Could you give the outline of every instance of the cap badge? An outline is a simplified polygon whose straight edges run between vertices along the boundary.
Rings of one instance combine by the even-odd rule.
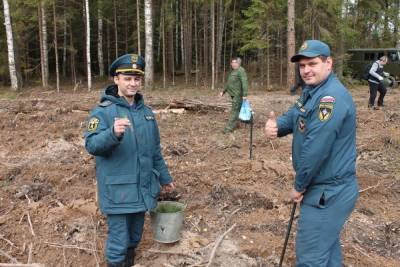
[[[302,51],[306,49],[307,49],[308,45],[307,42],[304,42],[301,46],[299,50]]]

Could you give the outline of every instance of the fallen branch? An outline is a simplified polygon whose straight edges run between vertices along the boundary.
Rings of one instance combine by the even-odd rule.
[[[94,220],[92,216],[90,216],[94,231],[93,244],[94,254],[93,252],[96,262],[96,267],[97,267],[101,266],[99,264],[99,259],[98,255],[96,251],[97,251],[97,230]]]
[[[25,212],[27,213],[28,222],[30,227],[31,232],[33,236],[36,236],[34,231],[33,228],[33,227],[30,216],[29,211]]]
[[[15,258],[11,256],[7,253],[0,249],[0,255],[1,255],[5,257],[11,261],[11,262],[15,263],[19,263]]]
[[[351,245],[353,249],[354,249],[359,252],[363,255],[369,258],[371,258],[371,256],[367,253],[362,249],[359,247],[355,245]]]
[[[148,250],[147,252],[149,253],[160,254],[177,255],[181,256],[185,256],[194,258],[198,258],[197,256],[186,253],[175,251],[169,251],[153,250]]]
[[[208,109],[219,111],[225,111],[228,107],[228,105],[214,104],[207,104],[200,101],[185,99],[181,100],[175,100],[171,101],[166,109],[180,109],[182,108],[188,110],[196,111]]]
[[[273,143],[270,139],[269,142],[270,142],[273,152],[275,149],[275,148]]]
[[[72,245],[66,245],[55,243],[47,242],[43,242],[46,244],[53,247],[64,248],[72,249],[76,249],[85,251],[94,252],[98,252],[100,251],[88,248],[80,247]]]
[[[217,249],[222,242],[225,236],[236,227],[236,224],[233,224],[230,228],[219,237],[218,238],[212,251],[207,265],[205,266],[210,267],[215,256]]]
[[[32,253],[33,245],[34,244],[30,243],[29,248],[28,257],[27,264],[31,264],[32,260]]]
[[[359,193],[361,193],[377,187],[380,185],[381,181],[379,181],[376,185],[370,186],[364,189],[360,190],[359,189]]]
[[[1,239],[6,242],[11,246],[17,248],[14,243],[7,239],[2,235],[0,235],[0,239]]]
[[[31,264],[19,264],[21,263],[14,264],[4,263],[0,263],[0,267],[44,267],[44,265],[40,264],[35,264],[37,263]]]
[[[234,214],[235,214],[241,210],[243,208],[237,208],[237,209],[230,213],[228,218],[226,219],[225,224],[226,225],[229,223]]]

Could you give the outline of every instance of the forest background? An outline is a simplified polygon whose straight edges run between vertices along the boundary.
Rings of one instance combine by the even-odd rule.
[[[2,0],[3,12],[0,19],[5,22],[5,27],[0,27],[0,81],[2,86],[11,86],[14,90],[40,85],[44,88],[59,88],[64,85],[81,86],[91,89],[93,81],[106,80],[107,68],[114,59],[126,53],[137,53],[145,56],[147,65],[146,86],[153,87],[154,81],[164,88],[179,85],[203,86],[209,88],[221,87],[229,70],[229,59],[236,55],[242,57],[254,87],[269,89],[284,89],[294,84],[294,65],[288,61],[305,39],[321,39],[330,45],[335,61],[336,72],[340,77],[351,73],[346,64],[347,49],[362,47],[395,47],[399,40],[399,26],[400,0],[306,0],[302,1],[286,0],[206,0],[144,0]]]

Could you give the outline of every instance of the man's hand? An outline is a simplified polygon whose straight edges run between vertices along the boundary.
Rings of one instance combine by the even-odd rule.
[[[224,94],[224,92],[222,90],[219,95],[221,98]]]
[[[175,185],[172,181],[171,183],[163,185],[162,186],[162,191],[164,191],[168,193],[170,193],[175,189]]]
[[[290,198],[295,202],[298,203],[300,203],[303,199],[304,190],[303,192],[299,192],[294,189],[291,189],[291,191],[289,193]]]
[[[113,127],[115,136],[118,138],[122,136],[125,131],[128,126],[129,128],[131,124],[130,123],[129,119],[125,118],[115,118],[114,121],[114,125]]]
[[[275,113],[272,111],[271,111],[268,119],[265,126],[265,131],[267,138],[272,140],[276,138],[277,138],[278,128]]]

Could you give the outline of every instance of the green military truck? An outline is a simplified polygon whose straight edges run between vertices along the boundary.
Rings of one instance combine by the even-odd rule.
[[[362,79],[363,74],[365,69],[368,64],[377,60],[382,56],[386,55],[389,59],[388,63],[384,67],[384,71],[390,74],[387,81],[387,85],[390,87],[397,87],[400,81],[400,49],[392,48],[358,48],[356,49],[349,49],[347,52],[349,56],[348,65],[351,70],[353,77],[360,79]]]

